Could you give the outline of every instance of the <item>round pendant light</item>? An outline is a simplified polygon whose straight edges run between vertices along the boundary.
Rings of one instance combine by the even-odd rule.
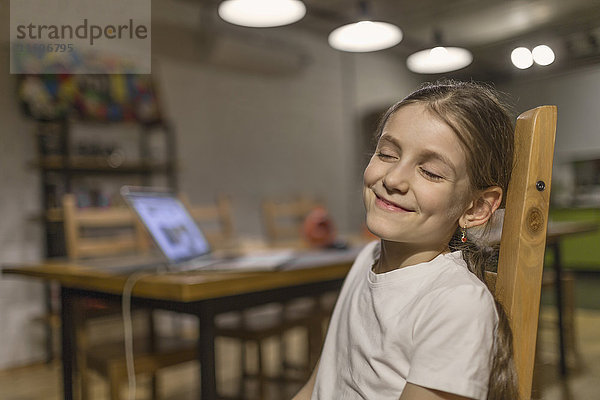
[[[511,60],[514,66],[520,69],[526,69],[532,66],[534,62],[533,58],[532,53],[528,48],[524,47],[519,47],[514,49],[511,53]]]
[[[329,34],[328,41],[330,46],[341,51],[354,52],[368,52],[381,50],[395,46],[402,40],[403,35],[401,29],[391,23],[364,20],[359,22],[346,25],[337,28]]]
[[[407,66],[409,70],[416,73],[429,74],[444,73],[461,69],[469,65],[474,60],[471,52],[463,48],[457,47],[445,47],[439,46],[433,48],[419,51],[411,55],[407,59]]]
[[[553,63],[555,59],[555,55],[553,51],[549,46],[545,45],[537,45],[532,51],[532,56],[534,61],[539,65],[545,66],[549,65]]]
[[[249,27],[272,27],[286,25],[293,23],[303,18],[306,13],[306,8],[303,2],[299,0],[225,0],[218,6],[218,13],[221,18],[226,21],[233,24]]]

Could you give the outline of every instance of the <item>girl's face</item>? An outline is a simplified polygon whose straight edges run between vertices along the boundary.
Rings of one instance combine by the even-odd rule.
[[[372,233],[385,240],[410,244],[417,249],[438,249],[445,248],[458,223],[459,218],[470,205],[470,184],[468,176],[465,153],[457,137],[450,127],[431,113],[422,105],[417,103],[402,107],[389,118],[384,128],[375,153],[372,157],[364,173],[364,183],[363,194],[367,217],[367,226]]]

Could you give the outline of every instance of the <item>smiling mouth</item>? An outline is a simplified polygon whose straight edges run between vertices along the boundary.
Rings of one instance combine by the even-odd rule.
[[[388,211],[399,212],[414,212],[414,210],[408,209],[401,206],[397,204],[383,198],[376,194],[375,193],[376,199],[375,204],[380,208]]]

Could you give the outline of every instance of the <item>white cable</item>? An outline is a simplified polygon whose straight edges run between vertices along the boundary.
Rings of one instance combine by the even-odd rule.
[[[131,309],[131,302],[132,292],[135,285],[139,280],[145,277],[170,273],[185,273],[191,271],[170,271],[167,265],[163,265],[151,272],[145,271],[132,273],[127,279],[124,285],[122,295],[122,315],[124,330],[124,341],[126,364],[128,383],[128,400],[135,400],[136,394],[136,382],[133,348],[133,341]]]
[[[128,400],[135,400],[136,394],[136,382],[133,348],[132,320],[131,315],[131,298],[133,287],[141,278],[152,275],[156,273],[138,272],[129,276],[124,284],[122,296],[122,313],[124,329],[124,339],[126,363],[128,383]]]

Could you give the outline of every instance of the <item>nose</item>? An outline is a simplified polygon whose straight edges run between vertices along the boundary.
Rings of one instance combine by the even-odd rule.
[[[409,190],[410,186],[410,173],[409,169],[407,165],[403,165],[403,163],[399,163],[389,169],[384,176],[382,181],[383,185],[388,192],[396,192],[405,193]]]

